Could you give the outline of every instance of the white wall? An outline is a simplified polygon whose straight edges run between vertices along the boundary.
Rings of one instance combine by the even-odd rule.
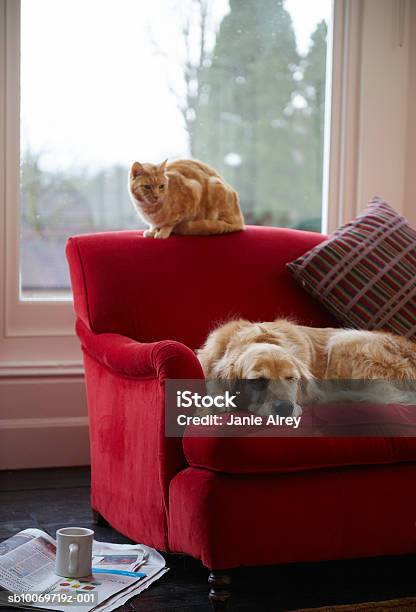
[[[408,111],[411,105],[409,98],[410,52],[410,5],[415,3],[399,0],[366,0],[363,7],[361,66],[358,173],[358,183],[357,198],[361,206],[365,205],[373,195],[380,195],[400,211],[405,211],[405,177],[408,131]]]
[[[0,469],[85,465],[89,464],[89,450],[86,401],[83,376],[63,377],[58,376],[48,377],[40,376],[18,377],[4,377],[0,379]]]
[[[416,228],[416,2],[413,0],[410,3],[411,7],[409,16],[410,26],[409,70],[408,90],[407,95],[408,102],[407,113],[407,125],[406,129],[407,135],[406,162],[404,188],[405,188],[404,199],[404,213],[412,225]]]

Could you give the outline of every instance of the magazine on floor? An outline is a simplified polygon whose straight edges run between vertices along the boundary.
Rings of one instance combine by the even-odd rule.
[[[0,604],[4,606],[24,608],[33,607],[38,609],[67,611],[69,606],[76,605],[77,612],[102,611],[111,611],[142,591],[167,571],[164,558],[156,550],[143,545],[115,544],[93,541],[92,575],[85,578],[64,578],[55,574],[56,541],[45,532],[38,529],[26,529],[0,543]]]

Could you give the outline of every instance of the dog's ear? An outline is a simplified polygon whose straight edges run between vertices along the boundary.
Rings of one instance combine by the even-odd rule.
[[[202,366],[206,378],[215,378],[214,372],[214,368],[217,363],[225,354],[231,340],[236,333],[241,330],[244,326],[249,325],[248,321],[241,319],[237,319],[229,322],[219,327],[210,333],[205,343],[197,352],[197,356]]]
[[[228,380],[233,380],[242,378],[242,370],[233,360],[229,360],[226,355],[216,363],[217,368],[214,365],[214,373],[220,378]]]
[[[313,379],[302,379],[298,386],[297,399],[297,403],[302,406],[309,403],[313,403],[321,399],[321,393],[318,385],[316,380],[312,378]]]
[[[316,399],[317,393],[317,387],[314,376],[307,366],[299,359],[293,356],[292,359],[297,368],[300,373],[301,378],[299,384],[298,384],[297,401],[301,406]]]

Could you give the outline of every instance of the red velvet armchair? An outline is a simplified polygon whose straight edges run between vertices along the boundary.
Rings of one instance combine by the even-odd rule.
[[[284,265],[324,239],[318,234],[284,229],[252,227],[243,232],[222,236],[198,237],[172,237],[167,240],[145,239],[137,230],[71,237],[67,247],[76,316],[76,328],[84,354],[91,440],[92,508],[117,530],[132,539],[164,551],[185,553],[199,559],[210,571],[211,599],[218,608],[230,594],[228,570],[234,567],[416,552],[416,439],[362,438],[166,438],[164,432],[166,379],[199,379],[204,376],[194,353],[215,323],[237,315],[253,320],[272,320],[277,316],[289,316],[304,324],[316,326],[335,325],[326,311],[294,283]]]

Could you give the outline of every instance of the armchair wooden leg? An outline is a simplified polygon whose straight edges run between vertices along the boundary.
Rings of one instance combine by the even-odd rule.
[[[208,596],[214,611],[217,612],[225,611],[227,606],[228,601],[231,596],[231,581],[232,583],[231,573],[227,570],[212,570],[208,578],[208,583],[210,587],[209,596]]]
[[[94,525],[101,526],[108,526],[108,522],[99,514],[99,512],[92,508],[91,509],[92,517],[92,521]]]

